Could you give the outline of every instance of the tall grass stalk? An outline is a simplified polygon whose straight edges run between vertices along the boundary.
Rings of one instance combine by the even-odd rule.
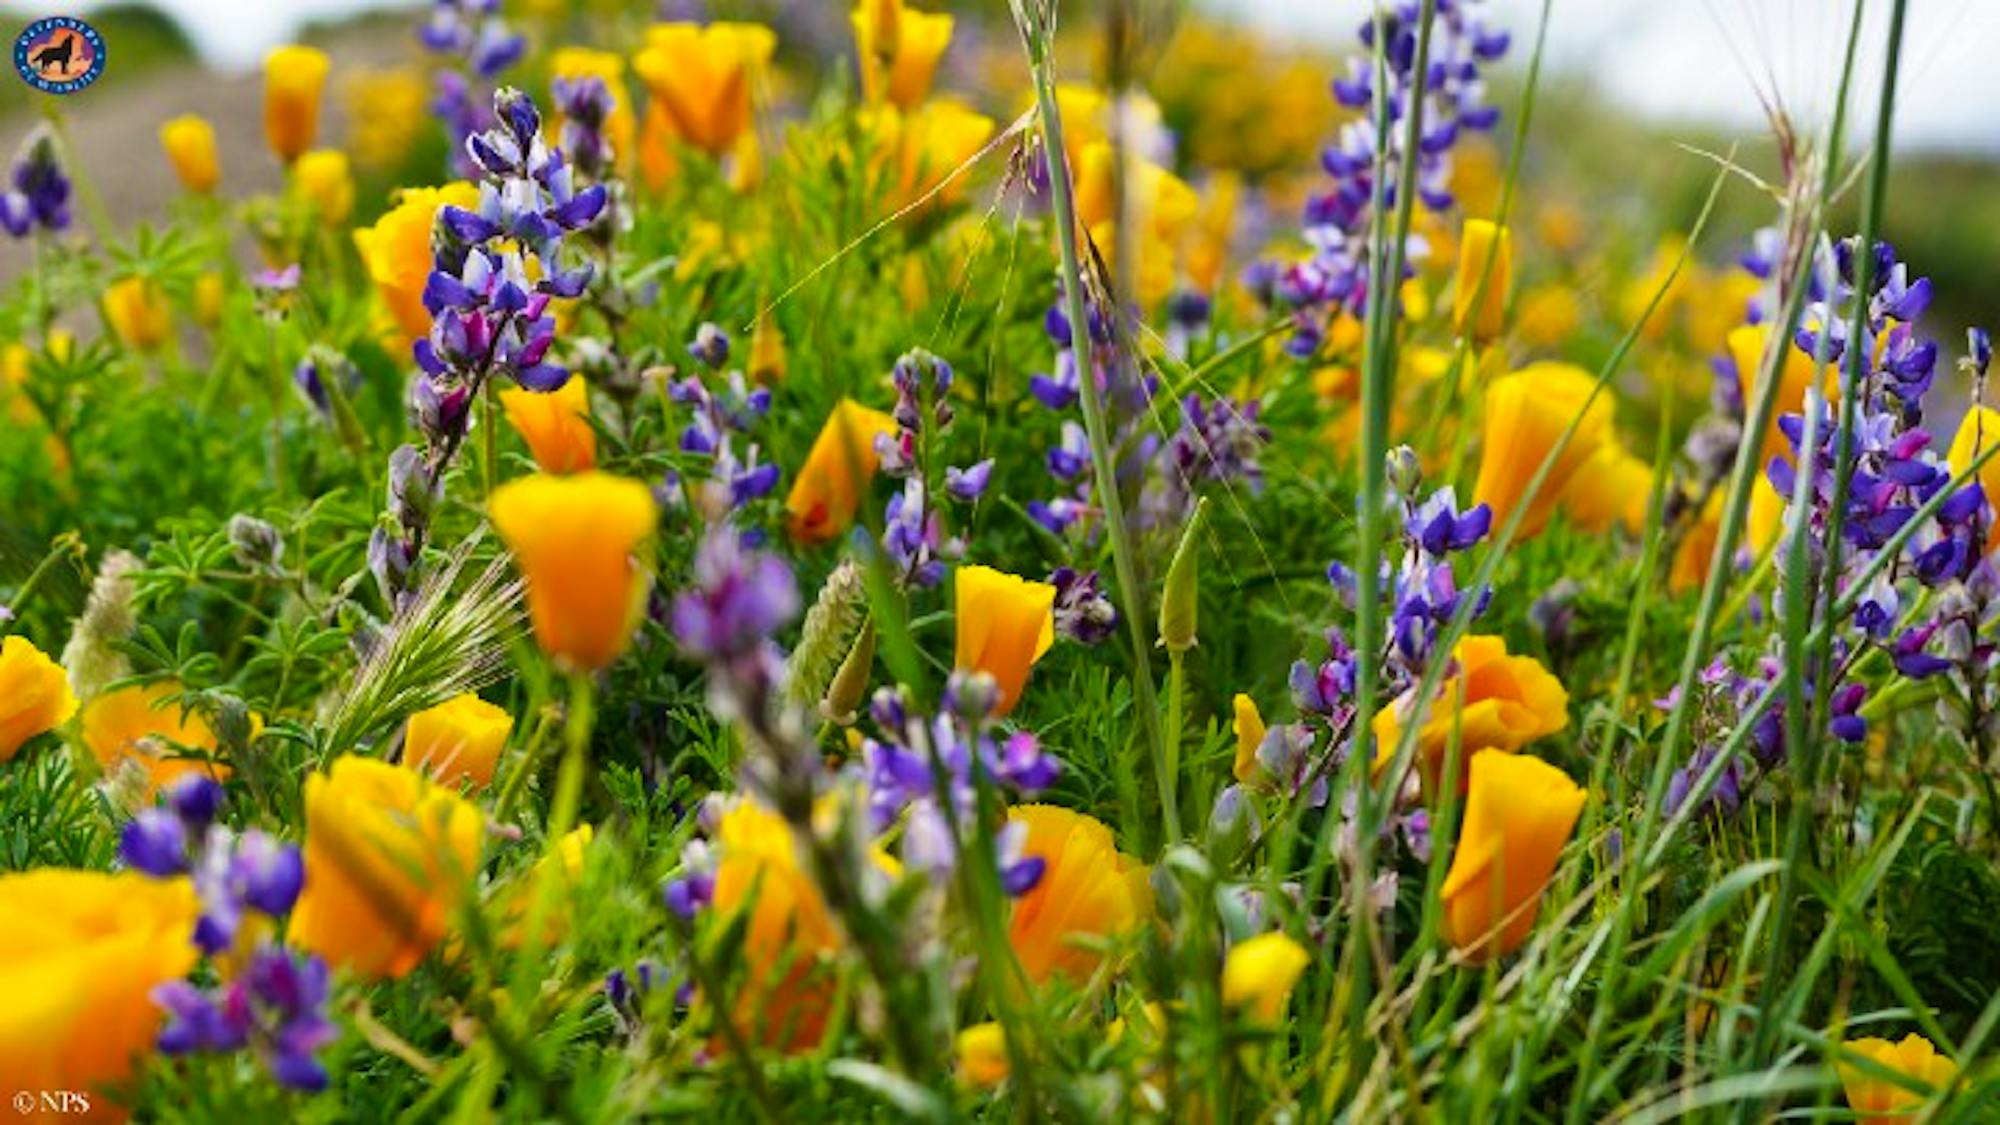
[[[1031,0],[1010,0],[1010,7],[1026,53],[1035,94],[1051,188],[1051,208],[1057,234],[1065,305],[1081,388],[1080,396],[1096,485],[1118,581],[1117,608],[1126,623],[1131,652],[1135,704],[1154,767],[1166,843],[1181,840],[1181,830],[1150,661],[1151,644],[1142,606],[1135,547],[1117,483],[1116,469],[1101,391],[1096,382],[1095,347],[1090,335],[1084,271],[1078,248],[1078,224],[1055,85],[1053,50],[1055,11],[1053,1],[1029,13]]]

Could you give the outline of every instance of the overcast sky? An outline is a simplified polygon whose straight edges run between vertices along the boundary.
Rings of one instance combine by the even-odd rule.
[[[1809,124],[1823,119],[1835,80],[1850,6],[1847,0],[1554,0],[1549,40],[1550,60],[1560,70],[1588,72],[1615,101],[1651,115],[1761,126],[1757,87],[1776,91],[1795,118]],[[2000,0],[1908,0],[1905,69],[1896,121],[1898,141],[1905,147],[1976,149],[2000,154]],[[215,66],[251,68],[270,46],[286,40],[307,20],[368,8],[423,7],[408,0],[159,0],[158,6],[175,16]],[[1348,43],[1367,9],[1365,0],[1199,0],[1273,32],[1313,34]],[[1542,0],[1488,0],[1488,8],[1518,35],[1513,65],[1523,65]],[[1872,0],[1869,43],[1883,43],[1890,0]],[[35,0],[0,0],[0,6],[18,13],[41,14],[51,6]],[[1864,57],[1868,106],[1881,68],[1878,53]],[[53,6],[85,15],[101,0],[74,0]],[[841,0],[795,0],[799,3],[845,3]]]

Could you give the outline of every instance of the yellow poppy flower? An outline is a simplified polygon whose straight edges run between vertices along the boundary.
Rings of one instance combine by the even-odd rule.
[[[1760,473],[1773,457],[1792,458],[1789,442],[1778,427],[1782,415],[1803,413],[1806,392],[1813,384],[1817,366],[1812,357],[1786,340],[1773,412],[1763,437],[1757,468]],[[1752,382],[1761,371],[1762,357],[1771,335],[1770,325],[1745,325],[1727,333],[1727,349],[1737,372],[1739,389],[1746,404],[1754,403],[1757,393]],[[1837,370],[1831,363],[1827,369],[1826,392],[1830,400],[1837,385]]]
[[[1557,282],[1534,287],[1524,292],[1517,309],[1516,326],[1520,339],[1538,348],[1556,348],[1567,342],[1575,332],[1581,319],[1580,303],[1576,290],[1569,285]]]
[[[1172,287],[1175,271],[1174,254],[1200,210],[1200,198],[1186,182],[1155,163],[1134,159],[1124,169],[1134,178],[1130,192],[1133,228],[1142,237],[1137,256],[1138,277],[1131,281],[1141,301],[1151,304],[1164,297]],[[1109,264],[1117,262],[1119,160],[1115,148],[1103,141],[1083,145],[1075,181],[1075,206],[1077,217]]]
[[[1947,454],[1947,460],[1955,475],[1967,469],[1984,453],[2000,444],[2000,412],[1981,405],[1974,405],[1968,410],[1955,434]],[[2000,546],[2000,519],[1994,518],[1993,511],[2000,508],[2000,454],[1996,454],[1982,465],[1973,479],[1980,484],[1989,507],[1986,549],[1989,553]]]
[[[343,151],[332,149],[315,149],[301,155],[293,166],[293,186],[298,195],[310,203],[319,221],[331,224],[344,224],[353,211],[355,190],[347,156]]]
[[[66,723],[77,711],[78,705],[63,668],[25,638],[14,634],[0,641],[0,764],[11,760],[26,741]]]
[[[343,74],[341,96],[348,125],[347,147],[355,163],[364,169],[378,170],[392,168],[406,155],[421,129],[432,124],[429,107],[433,95],[424,74],[411,66],[397,66],[378,69],[362,69]]]
[[[97,696],[81,709],[81,738],[107,774],[113,774],[129,761],[144,771],[149,793],[185,774],[198,772],[219,778],[229,775],[227,766],[198,755],[216,753],[219,743],[208,723],[197,713],[165,701],[185,690],[179,681],[168,680],[116,689]]]
[[[164,294],[154,281],[144,276],[131,275],[114,282],[105,291],[102,298],[104,315],[112,331],[124,345],[136,351],[149,353],[158,350],[169,340],[171,332],[171,311]]]
[[[526,583],[526,597],[537,642],[557,662],[592,671],[608,666],[625,650],[639,621],[650,584],[650,572],[634,554],[655,529],[656,508],[650,489],[640,482],[593,471],[567,476],[537,474],[496,487],[488,504],[494,526],[513,553]]]
[[[643,46],[633,60],[633,68],[672,123],[677,138],[718,158],[730,153],[751,124],[752,90],[768,65],[777,43],[773,31],[760,25],[722,21],[703,26],[690,23],[655,24],[647,29]]]
[[[1924,1095],[1868,1073],[1845,1062],[1836,1065],[1849,1106],[1857,1113],[1859,1125],[1911,1125],[1917,1118],[1916,1110],[1928,1100]],[[1937,1090],[1952,1083],[1958,1071],[1951,1057],[1939,1053],[1928,1039],[1913,1033],[1894,1043],[1873,1037],[1847,1041],[1842,1047]]]
[[[220,323],[224,309],[227,291],[226,280],[220,272],[206,270],[197,277],[194,289],[194,313],[196,321],[205,329],[212,330]]]
[[[442,940],[461,899],[477,874],[483,816],[470,802],[408,768],[354,755],[343,755],[324,773],[313,772],[305,781],[304,887],[290,918],[286,940],[366,979],[396,978],[407,974]]]
[[[477,206],[478,190],[468,183],[456,182],[444,186],[403,189],[395,205],[378,218],[374,226],[354,230],[354,241],[370,277],[400,333],[402,348],[428,333],[432,320],[421,299],[433,262],[430,241],[436,214],[446,204],[468,209]]]
[[[1581,414],[1583,419],[1527,508],[1517,535],[1521,541],[1538,534],[1547,524],[1572,478],[1607,445],[1617,441],[1613,426],[1613,405],[1608,390],[1590,399],[1597,379],[1582,369],[1563,363],[1541,362],[1491,381],[1485,393],[1484,438],[1480,465],[1472,500],[1492,506],[1496,528],[1503,526],[1525,499],[1529,482],[1572,419]]]
[[[1282,1015],[1293,987],[1309,962],[1308,952],[1298,942],[1283,932],[1270,932],[1236,943],[1225,958],[1221,987],[1222,999],[1226,1007],[1247,1009],[1254,1019],[1267,1024],[1276,1022]]]
[[[800,864],[792,829],[781,817],[749,800],[741,800],[722,816],[715,837],[717,864],[712,905],[719,919],[747,912],[742,954],[747,970],[737,993],[733,1018],[752,1041],[794,1053],[812,1049],[823,1036],[835,989],[830,962],[840,946],[839,934],[816,885]]]
[[[992,1087],[1005,1080],[1011,1074],[1011,1061],[1007,1051],[1004,1029],[997,1022],[986,1022],[963,1028],[955,1038],[955,1050],[960,1080],[976,1089]]]
[[[478,788],[489,784],[514,723],[509,712],[468,692],[412,715],[406,725],[402,760],[446,786],[456,788],[468,780]]]
[[[168,120],[159,128],[159,138],[180,182],[187,191],[199,194],[212,193],[219,181],[220,173],[215,132],[210,122],[197,115],[185,114]]]
[[[547,947],[561,941],[569,931],[570,919],[575,909],[570,899],[583,876],[588,850],[595,834],[593,826],[584,824],[567,833],[557,844],[553,852],[542,856],[527,872],[506,891],[499,907],[501,921],[499,943],[503,948],[516,949],[525,944],[529,917],[544,886],[552,881],[557,885],[548,891],[551,899],[544,918],[540,945]]]
[[[891,211],[908,207],[938,188],[928,202],[935,204],[951,202],[961,194],[967,177],[958,170],[981,151],[994,132],[994,120],[953,99],[938,99],[908,113],[886,105],[863,110],[859,118],[862,130],[870,139],[873,161],[889,188],[885,203]]]
[[[1594,534],[1605,532],[1615,524],[1636,535],[1643,530],[1651,495],[1653,476],[1650,464],[1632,455],[1615,441],[1600,447],[1594,456],[1579,469],[1562,488],[1558,501],[1573,526]]]
[[[546,473],[565,474],[586,471],[595,466],[596,434],[590,423],[590,405],[587,386],[582,377],[572,377],[554,392],[538,392],[516,387],[501,391],[499,396],[507,421],[524,438],[539,468]]]
[[[1236,740],[1236,750],[1232,770],[1237,782],[1247,782],[1257,769],[1257,752],[1267,732],[1267,728],[1254,700],[1247,694],[1237,693],[1232,700],[1233,712],[1232,731]]]
[[[956,627],[955,668],[982,671],[992,676],[1000,693],[996,715],[1008,714],[1018,702],[1034,663],[1052,647],[1054,636],[1053,606],[1056,593],[1054,586],[981,566],[961,566],[956,570],[954,597]]]
[[[1539,911],[1539,900],[1585,801],[1586,793],[1557,768],[1532,756],[1485,749],[1471,757],[1469,797],[1457,847],[1441,891],[1440,935],[1470,961],[1476,963],[1517,950],[1531,934]]]
[[[825,543],[846,531],[853,521],[867,486],[880,464],[874,445],[877,435],[893,435],[898,427],[890,415],[862,406],[850,399],[842,399],[834,408],[811,447],[787,497],[788,529],[794,540],[809,544]]]
[[[1454,284],[1453,329],[1481,344],[1497,339],[1501,331],[1512,270],[1511,236],[1509,230],[1485,219],[1466,219],[1462,235]]]
[[[1046,864],[1039,882],[1015,901],[1009,925],[1010,942],[1028,978],[1040,984],[1058,976],[1080,985],[1101,965],[1103,954],[1077,939],[1115,939],[1152,916],[1149,869],[1116,849],[1110,829],[1092,817],[1061,807],[1031,804],[1009,809],[1008,821],[1027,825],[1023,856],[1041,858]]]
[[[1442,681],[1418,731],[1416,761],[1427,788],[1435,792],[1446,764],[1455,726],[1459,743],[1459,785],[1462,793],[1469,764],[1478,752],[1491,749],[1512,753],[1536,739],[1561,730],[1568,724],[1568,695],[1562,684],[1531,656],[1508,654],[1503,637],[1467,634],[1453,650],[1454,671]],[[1371,724],[1377,742],[1375,768],[1382,769],[1392,760],[1406,724],[1411,721],[1414,688],[1378,711]]]
[[[293,44],[275,48],[266,56],[264,68],[265,91],[264,126],[267,143],[274,154],[287,164],[292,163],[311,147],[317,137],[321,97],[331,63],[328,57],[316,48]]]
[[[885,101],[906,113],[921,104],[929,93],[936,67],[950,40],[954,19],[949,13],[928,14],[908,7],[900,0],[862,0],[851,16],[856,35],[863,95],[870,104]]]
[[[109,1102],[110,1087],[131,1081],[141,1060],[150,1054],[165,1013],[150,997],[155,986],[185,976],[200,956],[191,939],[201,906],[188,879],[159,880],[134,872],[114,873],[44,868],[0,877],[0,980],[0,1085],[7,1092],[71,1091],[91,1097],[91,1120],[118,1120],[124,1115]]]

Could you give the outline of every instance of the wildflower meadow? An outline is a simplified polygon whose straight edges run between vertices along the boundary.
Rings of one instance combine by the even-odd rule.
[[[0,131],[0,813],[0,1121],[326,1122],[643,1121],[1712,1122],[2000,1123],[2000,412],[1986,406],[2000,263],[1967,250],[1999,216],[1902,162],[1907,0],[1791,5],[1832,49],[1811,96],[1764,86],[1762,131],[1689,140],[1626,120],[1550,76],[1546,34],[1577,1],[1329,0],[1347,34],[1327,45],[1271,39],[1169,0],[661,2],[440,0],[368,19],[366,52],[315,28],[207,111],[118,74],[147,56],[107,9],[100,39],[43,38],[16,66],[105,80],[67,93],[37,85]],[[79,137],[107,106],[144,126],[102,159]]]

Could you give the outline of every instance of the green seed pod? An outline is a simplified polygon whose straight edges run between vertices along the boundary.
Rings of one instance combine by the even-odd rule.
[[[860,706],[864,703],[871,679],[875,645],[875,630],[871,619],[864,622],[852,647],[834,677],[818,707],[823,718],[842,726],[851,725]]]
[[[1159,643],[1176,656],[1197,645],[1198,562],[1199,536],[1208,502],[1204,498],[1198,501],[1193,515],[1185,527],[1167,574],[1159,617]]]

